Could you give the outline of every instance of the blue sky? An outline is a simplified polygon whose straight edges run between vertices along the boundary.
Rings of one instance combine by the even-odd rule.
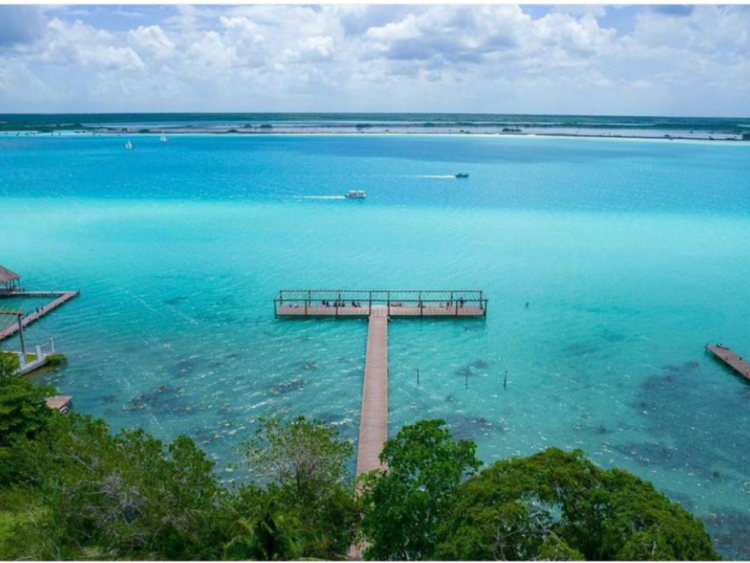
[[[392,111],[723,116],[747,116],[750,112],[750,9],[746,6],[531,6],[507,5],[400,5],[96,6],[0,6],[0,112],[241,111]]]

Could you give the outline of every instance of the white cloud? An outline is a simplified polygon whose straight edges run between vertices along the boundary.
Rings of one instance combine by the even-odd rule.
[[[143,50],[152,54],[157,58],[163,59],[171,57],[174,53],[175,45],[159,25],[151,25],[149,26],[140,26],[136,29],[129,32],[129,39],[137,49]]]
[[[683,107],[716,108],[705,100],[709,95],[746,108],[750,43],[750,11],[737,7],[700,6],[690,10],[635,8],[610,11],[631,20],[627,34],[604,24],[608,11],[600,6],[568,6],[530,10],[516,5],[326,6],[196,6],[164,7],[157,18],[154,10],[140,10],[135,17],[119,15],[114,8],[79,9],[41,8],[16,14],[11,32],[0,38],[0,103],[11,98],[13,73],[38,96],[29,96],[29,110],[46,108],[37,100],[50,97],[74,110],[78,106],[106,108],[107,98],[127,101],[142,109],[228,110],[253,108],[271,110],[407,110],[552,112],[559,111],[630,111],[641,103],[642,113],[671,112],[670,94],[684,98]],[[0,20],[0,33],[9,26]],[[100,23],[116,19],[115,26]]]

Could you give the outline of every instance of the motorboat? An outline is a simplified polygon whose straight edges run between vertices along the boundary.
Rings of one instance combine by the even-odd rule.
[[[348,199],[366,199],[366,192],[363,190],[350,190],[344,195]]]
[[[463,173],[459,173],[455,174],[455,178],[458,179],[465,179],[469,178],[469,173],[461,172]]]
[[[133,145],[130,140],[127,140],[125,144],[125,148],[128,150],[133,150]]]

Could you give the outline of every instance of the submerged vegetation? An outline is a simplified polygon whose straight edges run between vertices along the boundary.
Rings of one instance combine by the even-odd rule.
[[[9,358],[0,354],[0,559],[114,559],[233,560],[345,559],[351,544],[363,546],[365,559],[442,559],[465,560],[510,559],[717,559],[709,538],[699,521],[643,481],[620,469],[605,471],[586,459],[581,451],[566,452],[553,448],[529,457],[500,461],[481,471],[474,441],[454,439],[442,420],[426,420],[405,427],[385,445],[381,458],[389,469],[363,475],[356,498],[349,466],[354,449],[328,425],[300,417],[290,421],[261,420],[255,435],[242,446],[242,461],[253,482],[228,486],[215,475],[213,461],[186,436],[166,444],[138,429],[113,432],[103,420],[72,413],[64,416],[45,407],[44,398],[55,391],[14,375]]]

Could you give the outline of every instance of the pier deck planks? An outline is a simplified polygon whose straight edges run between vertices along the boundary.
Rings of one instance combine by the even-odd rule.
[[[369,319],[364,380],[357,464],[356,471],[357,475],[382,467],[379,456],[388,437],[388,318],[386,307],[374,307]]]
[[[28,325],[44,316],[58,307],[64,304],[68,301],[79,295],[79,291],[63,291],[59,292],[45,291],[25,291],[23,292],[15,292],[7,296],[12,297],[27,297],[58,296],[53,301],[42,307],[39,311],[35,311],[23,317],[21,322],[24,328]],[[19,329],[18,323],[14,322],[0,333],[0,341],[17,333]]]
[[[746,360],[722,345],[707,345],[706,349],[712,353],[716,358],[722,361],[741,375],[747,380],[750,381],[750,363]]]

